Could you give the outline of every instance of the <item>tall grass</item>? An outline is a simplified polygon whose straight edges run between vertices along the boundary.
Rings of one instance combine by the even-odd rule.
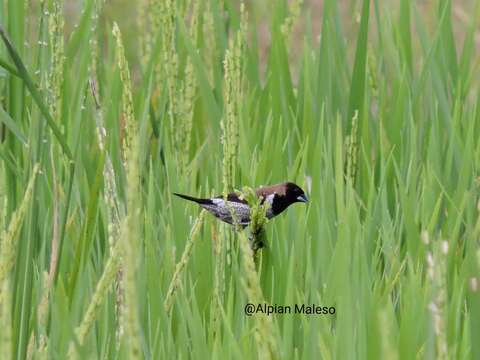
[[[0,358],[152,358],[244,358],[473,359],[480,358],[480,182],[479,1],[323,1],[321,9],[312,1],[245,2],[205,0],[81,1],[45,0],[41,2],[6,0],[0,5],[0,125],[0,227]],[[309,205],[295,205],[265,225],[266,246],[254,258],[245,232],[238,233],[188,203],[171,196],[172,191],[204,196],[290,180],[309,190]],[[335,314],[244,314],[246,303],[277,306],[313,304],[335,308]]]

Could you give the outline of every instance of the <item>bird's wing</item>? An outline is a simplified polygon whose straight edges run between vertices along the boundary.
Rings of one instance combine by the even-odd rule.
[[[240,194],[236,193],[229,193],[227,196],[227,201],[230,202],[242,204],[248,204],[248,203],[245,199],[241,198],[240,199]],[[223,200],[224,198],[224,196],[220,195],[219,196],[215,196],[212,200],[216,199],[220,199]]]
[[[226,202],[220,197],[212,198],[212,204],[202,204],[201,206],[209,211],[218,218],[230,224],[234,224],[234,220],[231,213],[233,213],[235,217],[235,221],[240,225],[244,226],[248,224],[250,220],[250,208],[248,204],[243,200],[238,198],[232,197]]]
[[[260,204],[263,204],[266,200],[271,207],[273,200],[277,194],[276,192],[272,193],[264,192],[257,192],[257,196],[262,198]],[[232,202],[244,204],[248,204],[248,203],[245,199],[241,198],[241,194],[235,193],[229,193],[227,197],[227,201]],[[212,200],[218,199],[222,199],[223,201],[224,197],[220,195],[219,196],[215,196]]]

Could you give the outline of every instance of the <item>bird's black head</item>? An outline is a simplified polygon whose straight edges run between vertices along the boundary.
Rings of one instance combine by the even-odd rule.
[[[308,198],[305,193],[299,186],[294,183],[290,182],[286,182],[288,183],[285,183],[285,199],[286,199],[288,203],[303,202],[305,203],[308,202]]]
[[[257,196],[261,196],[271,203],[273,217],[281,213],[293,203],[301,202],[305,203],[309,201],[304,191],[297,185],[293,183],[289,182],[279,184],[261,188],[257,190]]]

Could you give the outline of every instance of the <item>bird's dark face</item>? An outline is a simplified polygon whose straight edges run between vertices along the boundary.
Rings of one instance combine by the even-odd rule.
[[[297,185],[289,182],[290,183],[286,183],[285,197],[288,203],[292,203],[299,202],[307,203],[308,202],[308,198],[303,190]]]

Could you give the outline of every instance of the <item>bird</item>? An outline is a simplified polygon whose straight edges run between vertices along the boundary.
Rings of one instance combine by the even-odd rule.
[[[224,196],[217,196],[210,198],[198,198],[187,195],[176,193],[172,193],[179,197],[196,203],[208,211],[220,220],[231,225],[238,225],[243,228],[249,225],[251,220],[250,213],[250,204],[237,192],[232,192],[227,195],[226,202]],[[258,188],[255,192],[257,197],[261,199],[261,204],[267,203],[266,216],[269,220],[278,215],[294,203],[307,203],[309,200],[304,191],[299,186],[292,182],[286,182],[282,183]]]

